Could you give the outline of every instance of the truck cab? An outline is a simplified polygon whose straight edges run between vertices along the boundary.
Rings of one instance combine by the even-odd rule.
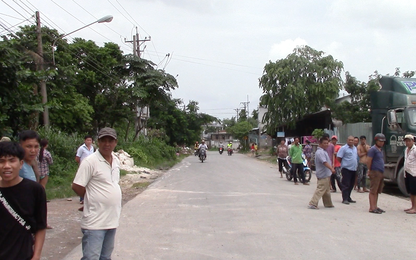
[[[380,85],[380,90],[371,93],[372,131],[374,136],[377,133],[383,133],[386,137],[386,141],[383,148],[385,165],[384,177],[398,184],[399,188],[403,194],[408,195],[404,183],[404,172],[403,168],[404,162],[404,152],[405,148],[404,135],[409,134],[416,135],[416,78],[411,78],[382,77],[379,81]]]

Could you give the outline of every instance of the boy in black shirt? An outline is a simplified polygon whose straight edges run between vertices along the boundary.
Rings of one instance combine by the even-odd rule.
[[[0,142],[0,214],[1,218],[0,225],[0,259],[4,260],[13,259],[32,259],[30,260],[40,259],[46,232],[46,196],[45,191],[40,184],[30,180],[19,177],[19,171],[23,165],[24,151],[17,143],[11,142]]]

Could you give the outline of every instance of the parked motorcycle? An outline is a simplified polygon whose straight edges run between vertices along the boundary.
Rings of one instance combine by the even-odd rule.
[[[305,177],[305,182],[309,182],[311,178],[311,170],[308,165],[308,162],[305,155],[303,154],[302,153],[303,165],[303,169]],[[283,171],[286,175],[287,180],[290,181],[293,179],[292,166],[288,156],[286,159],[289,167],[288,170],[283,164]],[[299,178],[301,177],[297,176],[298,179],[301,179]]]
[[[204,160],[206,160],[206,150],[203,148],[201,148],[199,152],[199,158],[203,164]]]
[[[223,147],[220,147],[219,150],[219,154],[222,154],[223,152]]]

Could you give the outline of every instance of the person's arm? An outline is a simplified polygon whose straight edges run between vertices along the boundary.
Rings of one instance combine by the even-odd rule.
[[[323,165],[329,169],[330,169],[332,173],[335,173],[335,169],[327,162],[324,162]]]
[[[46,159],[49,165],[53,164],[53,159],[50,153],[48,151],[47,154]]]
[[[372,157],[367,157],[367,166],[368,170],[367,174],[369,175],[369,172],[371,168],[373,159]]]
[[[367,153],[366,148],[365,150],[365,146],[360,145],[358,149],[357,148],[358,152],[358,156],[361,157],[365,156]]]
[[[72,183],[72,186],[71,186],[74,192],[81,197],[84,197],[86,191],[85,187],[79,185],[74,183]]]
[[[46,229],[41,229],[36,232],[34,236],[34,253],[31,259],[32,260],[37,260],[41,259],[41,254],[43,246],[45,239],[46,233]]]

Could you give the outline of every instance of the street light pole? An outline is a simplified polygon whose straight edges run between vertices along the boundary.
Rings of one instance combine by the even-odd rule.
[[[63,38],[71,34],[81,30],[96,23],[105,23],[110,22],[113,20],[113,16],[111,15],[107,15],[93,22],[78,29],[66,34],[62,35],[54,40],[52,44],[52,51],[53,61],[53,65],[55,65],[55,60],[54,53],[56,45],[55,45],[58,40]]]

